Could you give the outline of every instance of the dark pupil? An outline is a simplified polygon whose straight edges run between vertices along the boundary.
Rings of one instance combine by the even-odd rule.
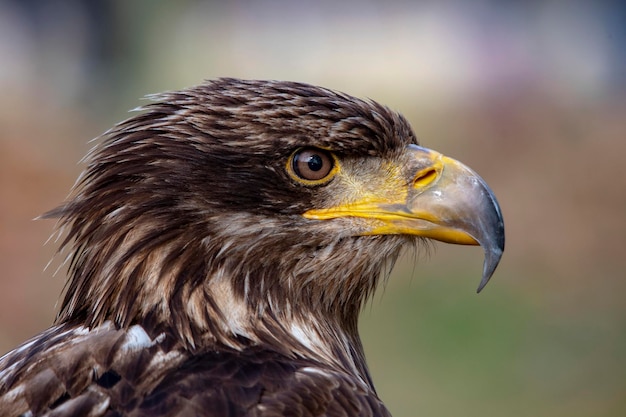
[[[318,171],[322,169],[323,163],[322,158],[318,155],[313,155],[309,158],[308,162],[308,166],[311,171]]]

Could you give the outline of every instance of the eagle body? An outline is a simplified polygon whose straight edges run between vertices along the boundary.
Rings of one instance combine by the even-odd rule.
[[[3,392],[1,415],[29,415],[180,416],[247,416],[388,415],[383,405],[366,383],[345,372],[318,361],[290,356],[258,346],[251,346],[245,349],[222,349],[193,354],[162,333],[152,339],[140,325],[134,325],[127,329],[118,329],[109,322],[94,328],[66,325],[55,326],[3,358],[3,364],[10,363],[2,375],[4,382],[13,385],[13,389]]]
[[[357,330],[359,310],[374,291],[381,276],[387,276],[402,248],[429,239],[465,244],[480,244],[486,252],[481,289],[492,274],[504,249],[504,228],[498,204],[484,181],[463,164],[420,146],[405,117],[379,104],[303,83],[220,79],[183,90],[157,95],[141,112],[106,132],[84,161],[86,166],[66,203],[44,216],[60,218],[61,251],[67,252],[69,275],[58,317],[52,327],[0,358],[0,416],[389,416],[372,383]]]

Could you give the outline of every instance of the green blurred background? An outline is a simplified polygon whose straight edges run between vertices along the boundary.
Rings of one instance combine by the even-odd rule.
[[[87,141],[126,117],[145,94],[197,84],[203,79],[224,76],[305,81],[380,101],[407,115],[423,144],[469,164],[488,181],[501,203],[507,229],[507,249],[491,284],[479,295],[474,294],[481,274],[481,249],[437,244],[425,252],[408,253],[362,314],[362,333],[372,373],[380,395],[395,416],[626,416],[626,7],[620,2],[547,1],[301,2],[287,0],[215,2],[185,1],[4,1],[0,2],[0,351],[4,352],[51,324],[66,272],[56,260],[44,271],[58,244],[53,241],[44,246],[54,222],[31,220],[62,201],[82,168],[77,162],[90,147]]]

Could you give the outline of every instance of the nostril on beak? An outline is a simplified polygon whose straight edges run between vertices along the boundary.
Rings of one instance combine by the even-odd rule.
[[[413,188],[421,188],[426,186],[436,179],[437,175],[437,170],[431,167],[429,167],[417,173],[413,181]]]

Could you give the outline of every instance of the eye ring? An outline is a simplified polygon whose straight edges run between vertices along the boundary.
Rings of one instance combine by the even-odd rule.
[[[316,185],[326,183],[335,175],[338,170],[338,165],[337,160],[334,154],[326,150],[312,147],[305,147],[297,150],[291,155],[287,163],[287,171],[294,180],[307,185]]]

